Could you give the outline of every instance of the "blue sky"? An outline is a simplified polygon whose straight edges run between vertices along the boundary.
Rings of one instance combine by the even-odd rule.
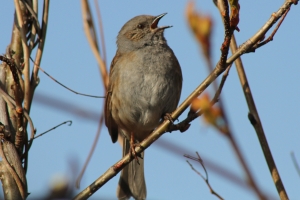
[[[291,200],[300,196],[299,189],[300,179],[292,163],[290,152],[293,151],[300,162],[300,128],[299,117],[300,109],[299,74],[300,30],[297,19],[300,19],[299,6],[293,6],[272,42],[253,53],[245,55],[242,58],[254,98],[272,152],[283,182]],[[41,73],[38,73],[41,81],[36,91],[36,95],[45,95],[60,100],[66,104],[62,107],[72,106],[82,112],[72,113],[58,106],[54,107],[39,101],[34,101],[30,115],[39,134],[66,120],[73,120],[72,126],[63,126],[34,141],[29,156],[29,167],[27,178],[30,195],[28,199],[34,199],[47,192],[51,181],[54,177],[65,176],[73,182],[76,176],[71,169],[81,168],[87,156],[94,139],[104,99],[95,99],[76,95],[66,90]],[[227,139],[204,123],[202,119],[196,119],[185,133],[176,132],[163,134],[161,141],[169,141],[187,150],[182,152],[168,151],[156,143],[146,150],[145,163],[145,172],[149,200],[168,199],[216,199],[209,191],[203,180],[191,170],[182,154],[198,151],[207,162],[213,162],[244,179],[245,175]],[[95,95],[103,95],[103,87],[96,61],[87,42],[83,29],[80,1],[51,1],[47,37],[41,67],[58,80],[77,91]],[[207,77],[207,69],[200,50],[187,25],[184,13],[187,1],[155,1],[99,1],[103,21],[108,67],[116,51],[116,37],[123,24],[134,16],[142,14],[156,15],[167,12],[168,14],[160,21],[160,25],[174,25],[165,31],[165,36],[180,62],[184,78],[181,102]],[[233,67],[225,84],[221,97],[224,101],[225,106],[234,135],[259,186],[266,194],[279,199],[266,164],[254,130],[247,118],[248,110],[235,68]],[[239,27],[241,31],[236,34],[238,44],[242,44],[258,30],[281,5],[283,1],[265,0],[267,1],[240,1],[241,10]],[[85,188],[121,158],[121,147],[117,144],[112,144],[107,129],[103,126],[97,148],[81,182],[81,189]],[[228,181],[207,168],[211,185],[224,199],[256,199],[255,194]],[[224,33],[219,14],[211,1],[196,1],[196,5],[203,13],[211,15],[214,21],[214,27],[212,39],[213,62],[217,64]],[[10,40],[14,9],[12,1],[2,1],[0,50],[3,54]],[[92,199],[115,199],[115,193],[118,180],[118,175],[95,193]],[[82,117],[83,112],[97,117],[87,118]],[[202,171],[199,165],[193,163],[196,168]],[[186,112],[179,119],[185,119]]]

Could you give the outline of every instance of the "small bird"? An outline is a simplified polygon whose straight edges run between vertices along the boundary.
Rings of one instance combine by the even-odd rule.
[[[172,26],[166,26],[158,27],[158,22],[166,13],[157,16],[143,15],[134,17],[125,24],[120,31],[117,37],[117,50],[110,67],[109,83],[105,108],[105,122],[111,137],[113,144],[119,139],[123,147],[123,156],[130,152],[138,159],[134,150],[134,147],[147,137],[159,124],[162,120],[162,118],[176,109],[180,98],[182,86],[182,75],[181,68],[177,59],[172,50],[168,45],[164,35],[164,30]],[[132,197],[139,200],[146,199],[146,187],[144,175],[144,160],[140,158],[139,162],[133,161],[122,170],[117,190],[117,195],[118,199],[128,199]],[[140,156],[144,159],[144,152]]]

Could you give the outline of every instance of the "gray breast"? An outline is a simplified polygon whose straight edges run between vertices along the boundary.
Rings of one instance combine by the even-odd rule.
[[[115,91],[112,98],[117,97],[123,100],[119,102],[121,109],[118,110],[118,116],[113,116],[117,122],[119,120],[126,127],[121,127],[129,131],[140,131],[145,132],[153,130],[158,124],[162,116],[163,115],[168,112],[172,112],[177,106],[181,89],[181,72],[179,77],[172,75],[172,70],[176,70],[174,64],[178,62],[172,51],[169,47],[155,48],[149,47],[138,50],[129,62],[121,66],[116,65],[115,67],[122,67],[127,72],[118,75],[118,84],[126,85],[128,87],[120,87],[119,91]]]

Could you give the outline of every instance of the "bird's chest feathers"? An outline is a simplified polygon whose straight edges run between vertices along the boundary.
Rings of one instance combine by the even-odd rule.
[[[138,94],[142,98],[148,98],[149,101],[154,98],[158,98],[157,101],[163,96],[163,92],[168,89],[172,81],[172,77],[170,76],[172,68],[171,59],[170,54],[158,49],[158,50],[149,51],[145,52],[141,51],[137,51],[134,56],[131,56],[130,62],[123,66],[120,67],[126,69],[126,73],[123,73],[120,78],[121,84],[126,84],[128,87],[127,93],[128,92],[126,96],[131,97]]]

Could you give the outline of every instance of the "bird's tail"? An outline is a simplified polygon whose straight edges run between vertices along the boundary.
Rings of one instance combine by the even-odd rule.
[[[139,159],[139,164],[134,160],[131,162],[122,170],[118,185],[117,192],[117,196],[119,200],[123,200],[128,199],[132,196],[134,199],[138,200],[142,200],[146,199],[146,185],[144,175],[144,152],[142,152],[141,155],[143,159]],[[130,143],[128,139],[124,137],[123,138],[123,157],[130,152]]]

